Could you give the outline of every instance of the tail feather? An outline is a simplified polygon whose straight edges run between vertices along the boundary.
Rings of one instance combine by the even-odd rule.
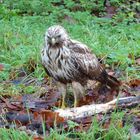
[[[103,70],[99,77],[95,79],[97,80],[103,84],[107,85],[108,86],[112,89],[118,89],[121,84],[119,80],[118,80],[114,77],[110,75],[109,76],[105,70]]]
[[[111,88],[115,87],[119,87],[121,85],[120,81],[119,81],[114,77],[110,75],[108,75],[107,81],[107,85],[111,87]]]

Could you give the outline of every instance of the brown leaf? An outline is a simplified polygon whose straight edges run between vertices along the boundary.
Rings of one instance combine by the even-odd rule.
[[[1,96],[0,98],[4,103],[5,101],[6,106],[10,109],[13,110],[18,110],[18,107],[13,105],[9,103],[8,99],[5,99],[5,98]]]
[[[48,125],[52,126],[55,124],[53,123],[59,124],[64,122],[66,120],[64,118],[59,116],[59,114],[50,110],[42,110],[41,113],[40,113],[44,121],[45,120],[46,121]]]
[[[110,119],[108,119],[108,120],[104,122],[103,127],[104,129],[108,129],[109,128],[111,123]]]
[[[60,98],[61,94],[61,93],[54,89],[52,89],[48,90],[48,91],[45,98],[46,98],[48,102],[53,103],[57,102],[58,98]]]
[[[75,127],[75,130],[79,132],[87,131],[90,127],[92,123],[93,117],[92,119],[92,115],[91,117],[88,117],[77,119],[75,121],[78,125],[79,123],[79,125]]]
[[[12,99],[14,101],[22,102],[22,96],[20,95],[16,95],[18,96],[13,96]]]
[[[45,139],[39,136],[35,136],[34,135],[33,140],[43,140]]]
[[[140,95],[140,79],[136,79],[129,81],[129,83],[128,84],[131,89],[131,93],[132,92],[136,95]]]
[[[33,111],[34,120],[38,120],[39,117],[39,113],[35,111],[34,113]]]
[[[86,105],[96,102],[99,97],[99,94],[98,93],[94,93],[97,91],[89,90],[87,94],[88,95],[86,95],[82,98],[79,100],[78,106]]]
[[[86,131],[84,132],[88,131],[91,125],[91,123],[89,124],[80,124],[80,125],[75,127],[75,130],[79,132],[81,132]]]
[[[135,87],[140,86],[140,79],[134,79],[132,80],[128,82],[130,83],[128,83],[130,87]]]

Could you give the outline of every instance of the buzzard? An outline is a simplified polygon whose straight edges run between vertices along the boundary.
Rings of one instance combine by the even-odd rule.
[[[86,85],[88,80],[96,80],[100,82],[105,85],[109,86],[110,88],[114,88],[119,86],[119,81],[115,78],[107,74],[107,73],[102,67],[97,58],[86,45],[78,41],[71,39],[67,32],[66,31],[62,26],[58,25],[55,25],[48,28],[45,34],[45,42],[44,47],[41,52],[42,63],[45,70],[48,75],[57,81],[58,81],[59,87],[60,92],[62,92],[63,98],[62,103],[62,107],[64,106],[65,96],[66,94],[67,84],[70,83],[72,84],[74,96],[74,106],[78,105],[77,104],[78,97],[79,93],[83,94],[84,90],[84,88]]]

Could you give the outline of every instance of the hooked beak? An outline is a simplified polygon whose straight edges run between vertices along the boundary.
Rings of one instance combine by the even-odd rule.
[[[56,42],[55,38],[52,38],[51,41],[51,42],[53,46]]]

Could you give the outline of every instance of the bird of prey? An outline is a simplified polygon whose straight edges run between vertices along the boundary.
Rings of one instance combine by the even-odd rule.
[[[84,88],[86,85],[88,80],[96,80],[100,82],[105,85],[109,86],[111,88],[117,87],[121,84],[120,83],[117,79],[107,74],[107,73],[102,67],[97,58],[95,54],[93,54],[89,48],[84,44],[78,41],[71,39],[67,32],[62,26],[58,25],[54,25],[50,27],[46,30],[45,37],[45,42],[44,47],[41,52],[42,63],[45,70],[47,74],[58,82],[60,92],[62,92],[63,99],[62,102],[62,107],[64,107],[65,98],[67,86],[68,83],[71,83],[73,88],[74,98],[74,104],[75,108],[77,106],[78,96],[79,93],[83,94],[84,90]]]

